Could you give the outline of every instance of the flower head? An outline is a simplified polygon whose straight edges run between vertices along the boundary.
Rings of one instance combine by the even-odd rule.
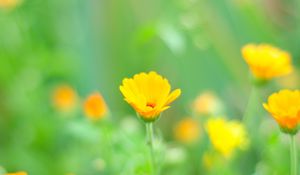
[[[178,140],[185,143],[191,143],[196,141],[199,137],[200,133],[200,129],[199,125],[197,121],[191,118],[187,118],[182,120],[176,125],[174,132],[175,136],[175,138]]]
[[[300,121],[300,91],[298,90],[287,90],[285,89],[273,94],[268,98],[268,102],[263,104],[264,108],[268,111],[277,122],[283,130],[284,132],[291,133],[291,134],[296,133],[298,129],[297,128]]]
[[[171,87],[167,79],[164,78],[155,72],[151,72],[147,73],[140,73],[133,76],[133,78],[125,78],[121,86],[120,85],[120,90],[122,93],[126,102],[128,102],[136,111],[144,121],[150,122],[155,120],[159,117],[160,113],[164,111],[170,107],[169,104],[175,100],[181,93],[181,89],[177,89],[171,92],[170,93]]]
[[[62,86],[58,86],[53,92],[52,96],[52,100],[54,105],[58,110],[66,112],[67,111],[71,110],[75,105],[77,101],[77,95],[74,89],[71,87],[67,85],[60,85]]]
[[[239,148],[239,149],[243,149],[247,148],[249,141],[247,137],[246,131],[244,127],[241,122],[235,121],[226,121],[225,119],[221,118],[212,118],[207,121],[206,125],[206,129],[208,133],[210,139],[215,149],[219,152],[225,157],[229,157],[232,155],[233,151]]]
[[[19,171],[21,172],[12,173],[8,173],[5,175],[27,175],[27,173],[23,171]]]
[[[278,48],[273,47],[270,45],[264,44],[256,45],[252,44],[248,44],[242,48],[242,54],[245,60],[249,66],[252,72],[256,78],[264,80],[268,80],[272,78],[281,76],[285,75],[289,73],[293,70],[293,68],[291,64],[291,58],[289,53]]]
[[[106,103],[105,103],[104,99],[100,93],[96,92],[87,97],[87,98],[84,103],[84,107],[85,115],[91,119],[94,119],[92,120],[103,118],[107,113],[108,112]]]
[[[222,104],[218,97],[213,93],[209,91],[208,91],[201,93],[195,100],[193,103],[193,110],[198,114],[202,114],[206,115],[211,114],[215,114],[221,111],[222,109]]]

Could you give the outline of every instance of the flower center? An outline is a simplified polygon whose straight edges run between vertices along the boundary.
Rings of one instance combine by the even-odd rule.
[[[152,103],[148,102],[146,106],[153,108],[155,107],[155,103]]]

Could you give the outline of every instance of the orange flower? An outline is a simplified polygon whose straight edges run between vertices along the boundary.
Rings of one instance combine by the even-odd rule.
[[[8,173],[5,175],[27,175],[27,173],[23,171],[19,172],[13,173]]]
[[[283,130],[283,131],[287,133],[294,134],[298,131],[298,127],[300,120],[300,91],[298,90],[293,90],[295,91],[285,89],[271,95],[268,99],[268,103],[263,104],[264,108],[268,111],[277,122]]]
[[[16,7],[20,2],[20,0],[0,0],[0,8],[7,8],[8,9]]]
[[[60,85],[62,86],[58,86],[54,91],[52,96],[52,100],[54,105],[58,110],[66,112],[67,111],[69,111],[76,105],[77,101],[77,95],[74,89],[71,87],[67,85]]]
[[[100,93],[96,92],[92,94],[85,100],[84,105],[84,107],[85,115],[91,119],[99,119],[104,117],[107,113],[108,112],[106,104],[104,100],[104,99]]]
[[[285,75],[290,73],[293,69],[291,62],[291,58],[289,53],[279,49],[270,45],[264,44],[256,45],[252,44],[248,44],[242,48],[242,53],[245,60],[249,66],[252,72],[255,76],[256,77],[263,80],[268,80],[272,78]]]
[[[206,115],[211,114],[215,114],[221,111],[222,109],[222,104],[218,97],[212,92],[208,91],[201,93],[195,100],[193,103],[193,109],[196,113]]]
[[[120,90],[125,98],[125,101],[129,103],[136,111],[144,121],[149,122],[153,122],[159,117],[160,113],[171,107],[168,105],[181,95],[181,90],[177,89],[171,92],[170,93],[171,87],[167,79],[164,78],[155,72],[151,72],[147,73],[142,72],[133,76],[133,78],[125,78],[122,85],[120,86]]]
[[[199,125],[196,120],[195,120],[191,118],[188,118],[181,120],[176,126],[174,131],[175,137],[178,140],[185,143],[191,143],[196,141],[199,137],[200,133],[200,129]]]

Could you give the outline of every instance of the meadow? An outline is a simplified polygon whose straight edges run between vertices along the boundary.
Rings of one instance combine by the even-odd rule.
[[[300,52],[300,2],[294,0],[126,0],[0,0],[0,175],[299,175],[299,156],[300,138],[298,131],[300,120],[300,78],[299,74]]]

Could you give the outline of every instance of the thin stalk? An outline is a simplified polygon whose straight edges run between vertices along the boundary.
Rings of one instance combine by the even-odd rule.
[[[244,111],[243,120],[243,121],[247,127],[248,128],[252,128],[257,126],[257,123],[260,123],[260,117],[258,117],[261,113],[263,108],[262,106],[261,91],[261,87],[258,87],[254,85],[251,90],[250,93],[248,100],[247,105]],[[258,133],[253,133],[255,136],[256,138],[256,134]]]
[[[154,137],[153,128],[153,123],[151,122],[147,122],[149,123],[146,123],[147,141],[147,143],[149,147],[150,153],[150,157],[151,161],[150,159],[151,169],[152,175],[156,175],[155,162],[154,150],[153,145],[153,135]]]
[[[290,138],[291,138],[290,149],[291,167],[291,175],[297,175],[297,150],[296,146],[295,135],[291,135]]]
[[[253,86],[250,92],[250,94],[248,98],[248,101],[246,107],[244,111],[243,117],[243,121],[249,129],[253,127],[253,123],[256,124],[255,121],[255,115],[257,107],[258,100],[257,95],[258,97],[258,91],[257,87]]]

